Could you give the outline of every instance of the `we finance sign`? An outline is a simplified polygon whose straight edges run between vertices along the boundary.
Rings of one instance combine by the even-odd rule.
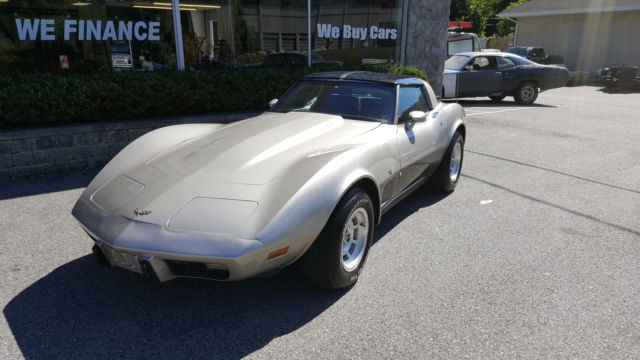
[[[58,28],[55,19],[22,19],[16,18],[15,21],[17,33],[20,40],[35,40],[52,41],[57,40],[61,35],[64,40],[141,40],[160,41],[160,22],[128,21],[120,21],[82,20],[68,19],[64,20],[62,28]],[[62,35],[55,32],[62,30]]]

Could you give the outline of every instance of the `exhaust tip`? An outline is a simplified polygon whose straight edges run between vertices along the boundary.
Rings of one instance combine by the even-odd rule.
[[[93,245],[92,250],[92,252],[94,259],[99,265],[107,267],[111,267],[111,265],[107,258],[101,249],[98,245]]]
[[[142,274],[149,279],[156,282],[160,282],[160,281],[153,267],[149,261],[145,259],[141,259],[139,263],[142,271]]]

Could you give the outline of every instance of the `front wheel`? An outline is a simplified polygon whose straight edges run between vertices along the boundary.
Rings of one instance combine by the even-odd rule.
[[[304,256],[302,263],[306,278],[319,287],[331,290],[337,290],[355,284],[364,266],[373,238],[374,216],[372,201],[364,190],[356,188],[349,191],[338,204],[325,227],[314,243]]]
[[[518,88],[514,96],[515,101],[520,104],[528,105],[534,103],[537,98],[538,94],[538,88],[536,84],[532,82],[523,82]]]
[[[429,187],[433,190],[439,192],[450,192],[454,191],[461,173],[464,151],[464,139],[460,133],[456,131],[442,160],[438,168],[429,181]]]

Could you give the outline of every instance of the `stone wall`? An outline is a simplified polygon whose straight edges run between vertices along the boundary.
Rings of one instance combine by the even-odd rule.
[[[117,123],[102,123],[46,128],[4,131],[0,131],[0,179],[27,177],[67,171],[77,169],[100,168],[128,144],[149,131],[165,126],[190,123],[225,123],[239,120],[260,114],[258,112],[215,114],[133,121]]]
[[[410,0],[408,6],[407,33],[405,59],[405,64],[418,67],[428,76],[429,81],[437,96],[441,95],[443,73],[447,50],[447,31],[450,8],[450,0]]]

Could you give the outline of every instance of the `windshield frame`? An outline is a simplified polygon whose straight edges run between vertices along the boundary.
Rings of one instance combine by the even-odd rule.
[[[399,86],[393,83],[387,83],[372,81],[333,79],[303,79],[298,81],[291,87],[279,98],[277,103],[268,112],[281,113],[295,112],[297,110],[279,111],[278,107],[282,102],[283,99],[285,99],[298,89],[301,84],[306,82],[323,83],[333,83],[338,84],[342,83],[347,84],[363,84],[383,87],[387,87],[392,90],[391,104],[392,106],[390,113],[393,118],[389,121],[384,121],[384,119],[366,118],[352,117],[352,116],[313,111],[297,111],[300,112],[304,112],[322,114],[340,116],[345,119],[352,120],[372,122],[376,122],[382,124],[396,124],[398,120],[397,110]]]

